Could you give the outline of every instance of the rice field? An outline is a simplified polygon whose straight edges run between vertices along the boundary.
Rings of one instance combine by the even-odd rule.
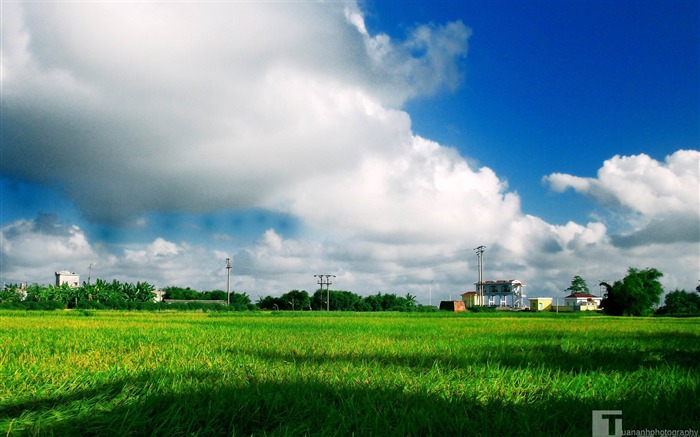
[[[700,429],[700,319],[643,318],[614,318],[596,315],[399,313],[246,313],[67,311],[43,312],[0,310],[0,433],[8,435],[416,435],[591,435],[592,410],[622,410],[624,429]]]

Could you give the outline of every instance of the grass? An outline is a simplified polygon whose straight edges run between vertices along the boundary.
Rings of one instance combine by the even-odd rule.
[[[230,314],[76,311],[51,312],[0,311],[0,431],[10,435],[526,435],[591,435],[591,410],[623,410],[624,429],[700,429],[700,319],[611,318],[602,316],[527,314],[466,314],[234,313]]]

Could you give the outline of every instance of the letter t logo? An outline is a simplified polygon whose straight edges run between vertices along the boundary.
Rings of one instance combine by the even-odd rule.
[[[622,437],[622,410],[592,410],[592,437]],[[610,418],[614,418],[613,424],[615,429],[611,430]]]

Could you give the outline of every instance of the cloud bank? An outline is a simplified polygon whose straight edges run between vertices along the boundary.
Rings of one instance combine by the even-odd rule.
[[[458,81],[456,62],[465,54],[469,32],[461,22],[441,27],[420,26],[408,40],[394,47],[385,35],[374,37],[384,40],[382,48],[372,47],[370,35],[361,32],[345,17],[353,3],[237,3],[215,4],[183,3],[113,4],[7,4],[3,40],[9,41],[3,53],[3,121],[6,129],[3,172],[41,183],[54,183],[67,193],[94,221],[118,222],[148,211],[209,211],[285,203],[292,195],[286,187],[312,177],[357,171],[369,153],[380,158],[398,154],[411,141],[410,118],[397,108],[409,97],[433,93]]]
[[[37,272],[100,261],[97,272],[125,280],[148,280],[157,284],[222,288],[222,258],[234,258],[234,286],[253,295],[313,287],[313,274],[333,272],[340,287],[361,292],[411,292],[424,298],[432,280],[436,295],[466,291],[475,278],[473,246],[487,245],[488,277],[518,277],[531,285],[529,294],[551,294],[566,287],[574,273],[596,280],[623,274],[628,266],[649,262],[666,273],[669,286],[687,287],[698,273],[669,260],[698,266],[698,152],[681,150],[661,163],[642,155],[607,160],[595,179],[559,174],[544,178],[555,192],[571,188],[606,207],[612,205],[634,215],[628,233],[611,235],[603,221],[554,225],[522,212],[520,198],[491,168],[474,166],[456,151],[413,133],[410,116],[402,108],[409,99],[452,90],[462,82],[461,63],[467,53],[470,31],[462,22],[416,26],[402,41],[367,31],[361,9],[353,2],[310,3],[9,3],[4,5],[2,67],[2,173],[34,184],[47,185],[71,198],[92,222],[122,226],[152,212],[206,213],[252,207],[293,216],[305,225],[303,234],[288,238],[269,228],[254,245],[221,251],[163,238],[116,247],[90,240],[80,227],[42,215],[2,226],[3,276],[14,278],[39,277]],[[42,265],[29,254],[42,252]]]

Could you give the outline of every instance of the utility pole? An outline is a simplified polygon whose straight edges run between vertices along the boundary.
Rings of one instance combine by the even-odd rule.
[[[429,286],[429,306],[433,307],[432,306],[432,286],[433,280],[431,280]]]
[[[333,278],[337,277],[335,275],[325,274],[321,274],[317,275],[314,275],[314,277],[318,277],[319,279],[318,283],[321,287],[321,292],[323,289],[324,284],[326,286],[327,296],[326,302],[327,306],[327,311],[330,311],[330,302],[329,287],[332,283],[333,282],[329,279],[332,277]]]
[[[90,285],[91,276],[91,272],[93,268],[93,264],[91,262],[88,268],[89,272],[87,284]]]
[[[483,254],[486,246],[481,245],[474,249],[478,259],[478,279],[477,286],[478,288],[479,304],[484,307],[484,302],[483,279]]]
[[[230,271],[232,267],[230,260],[230,258],[226,258],[227,281],[227,291],[226,289],[227,296],[227,305],[230,306]]]

